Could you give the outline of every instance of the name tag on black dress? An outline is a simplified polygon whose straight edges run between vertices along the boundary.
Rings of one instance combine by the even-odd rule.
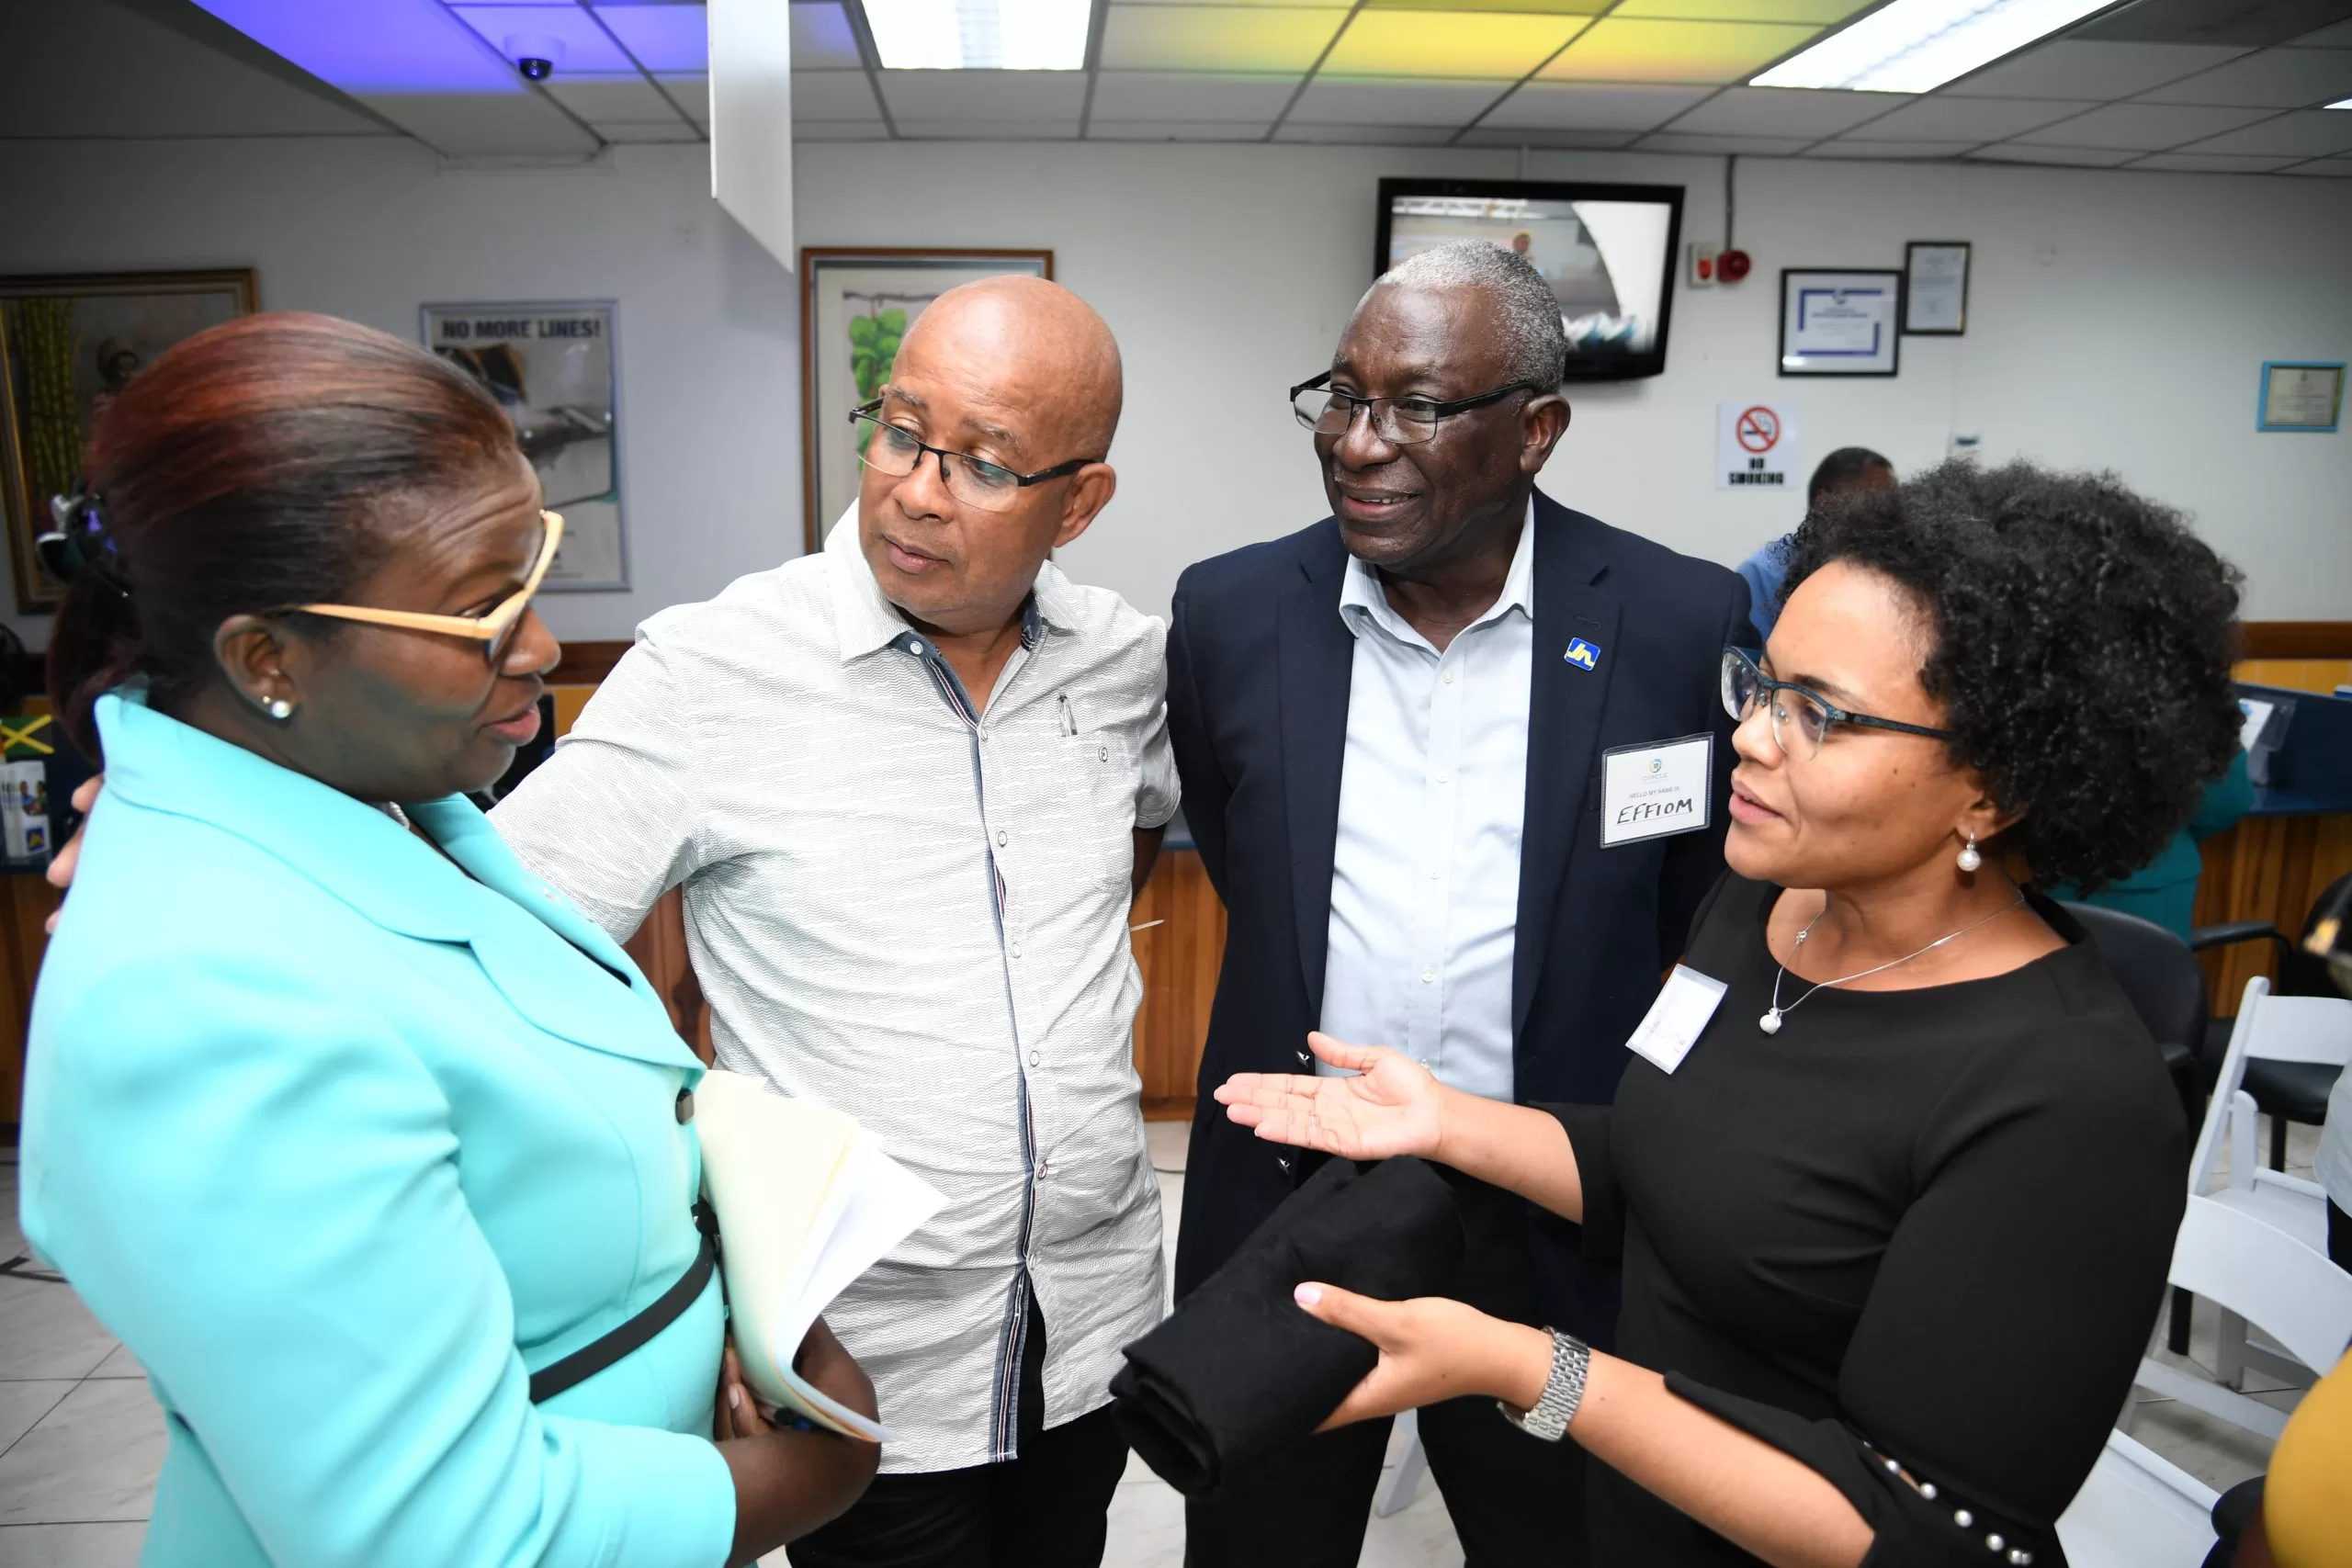
[[[1726,983],[1706,976],[1683,964],[1677,964],[1646,1016],[1628,1041],[1628,1048],[1668,1074],[1675,1072],[1713,1017],[1727,989]]]

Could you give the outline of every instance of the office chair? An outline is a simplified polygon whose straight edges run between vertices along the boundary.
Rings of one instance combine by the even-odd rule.
[[[2249,1065],[2244,1086],[2262,1113],[2272,1118],[2268,1162],[2272,1169],[2285,1169],[2288,1123],[2322,1124],[2337,1070],[2321,1064],[2257,1061]],[[2303,942],[2292,941],[2266,921],[2241,921],[2198,929],[2190,934],[2189,948],[2200,952],[2251,941],[2270,941],[2278,948],[2278,978],[2272,993],[2282,996],[2335,996],[2324,961],[2305,951]],[[2213,1019],[2203,1032],[2198,1051],[2200,1086],[2210,1086],[2222,1066],[2236,1020],[2233,1018]],[[2329,885],[2315,902],[2300,933],[2306,942],[2323,914],[2344,901],[2352,873]]]

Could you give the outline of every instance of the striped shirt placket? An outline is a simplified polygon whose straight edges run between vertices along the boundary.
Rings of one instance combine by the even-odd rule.
[[[1020,1134],[1023,1176],[1023,1202],[1015,1251],[1020,1263],[1009,1292],[997,1357],[991,1408],[990,1462],[1003,1462],[1017,1457],[1019,1380],[1027,1327],[1029,1299],[1028,1253],[1035,1204],[1036,1166],[1034,1113],[1023,1054],[1005,926],[1007,886],[987,834],[988,807],[980,739],[980,714],[956,671],[933,642],[910,631],[893,638],[890,646],[919,660],[930,674],[944,704],[967,729],[974,788],[983,827],[983,848],[991,882],[991,904],[1003,973],[1009,1022],[1013,1037],[1016,1080],[1021,1100]],[[1034,593],[1023,603],[1019,656],[1023,659],[1035,650],[1042,635],[1042,622]],[[1018,671],[1014,665],[999,689]]]

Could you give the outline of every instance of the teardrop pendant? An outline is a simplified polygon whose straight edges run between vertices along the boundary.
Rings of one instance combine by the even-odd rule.
[[[1774,1006],[1758,1020],[1759,1029],[1768,1035],[1777,1034],[1781,1026],[1781,1010]]]

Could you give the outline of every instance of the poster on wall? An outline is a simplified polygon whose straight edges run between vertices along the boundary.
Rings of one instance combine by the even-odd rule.
[[[854,502],[859,486],[858,451],[850,413],[881,394],[905,333],[928,305],[947,289],[986,277],[1012,274],[1053,277],[1051,250],[946,250],[805,247],[800,251],[802,384],[804,418],[803,549],[820,549],[823,536]]]
[[[2339,429],[2346,370],[2344,362],[2273,362],[2263,363],[2261,390],[2257,407],[2257,430],[2264,432],[2291,431],[2330,434]]]
[[[1781,375],[1893,376],[1897,374],[1899,348],[1898,315],[1903,273],[1890,269],[1848,270],[1783,269],[1779,367]]]
[[[565,517],[564,537],[543,586],[548,591],[617,591],[629,587],[617,445],[617,380],[613,300],[540,303],[430,304],[422,307],[424,341],[433,352],[464,370],[487,389],[514,423],[521,449],[538,475],[547,508]]]
[[[53,527],[49,498],[75,489],[93,421],[134,373],[180,340],[257,310],[256,273],[243,268],[196,272],[60,275],[0,277],[0,475],[18,614],[52,612],[63,596],[63,584],[38,562],[32,541]]]
[[[1804,481],[1799,473],[1797,411],[1792,401],[1742,400],[1718,403],[1718,433],[1715,488],[1763,493],[1803,493]]]

